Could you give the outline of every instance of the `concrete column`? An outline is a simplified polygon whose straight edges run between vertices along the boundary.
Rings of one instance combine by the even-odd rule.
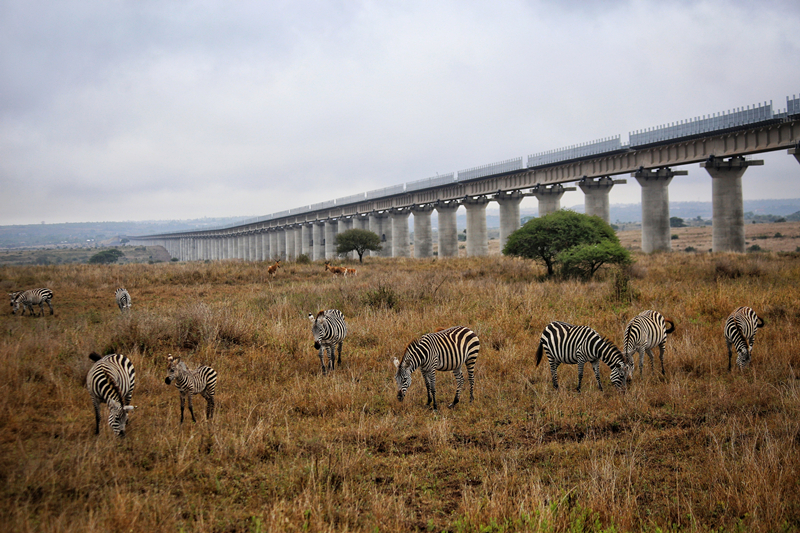
[[[574,188],[565,188],[560,184],[555,184],[551,186],[544,186],[538,185],[531,189],[531,194],[536,197],[539,203],[538,208],[538,216],[542,217],[561,209],[560,200],[566,190],[577,190]]]
[[[457,218],[457,211],[460,205],[460,202],[451,202],[447,203],[437,203],[436,210],[438,214],[438,257],[457,257],[458,253]]]
[[[260,261],[262,252],[262,242],[260,230],[255,230],[251,238],[252,240],[252,254],[251,261]]]
[[[686,171],[673,171],[667,167],[656,169],[646,169],[642,167],[633,174],[641,186],[642,208],[642,250],[646,253],[671,251],[671,235],[669,221],[669,203],[668,186],[674,175],[686,174]]]
[[[215,235],[212,241],[213,243],[213,256],[214,260],[218,261],[222,259],[221,254],[221,245],[220,247],[221,240],[219,236]]]
[[[598,216],[606,222],[610,224],[610,216],[609,193],[614,184],[619,183],[626,183],[626,180],[614,180],[609,177],[601,177],[596,179],[585,177],[579,181],[578,185],[585,195],[585,214],[592,216]]]
[[[499,193],[492,198],[497,201],[499,205],[500,231],[500,250],[502,251],[510,234],[520,228],[520,204],[524,196],[520,191]]]
[[[468,256],[484,256],[488,255],[488,238],[485,212],[489,199],[483,196],[472,198],[467,198],[463,201],[467,211],[467,237],[466,248]]]
[[[325,254],[324,239],[325,241],[324,232],[325,224],[321,221],[313,222],[312,233],[313,242],[312,251],[312,260],[316,261],[325,259]]]
[[[236,259],[236,236],[232,234],[226,235],[227,247],[227,259]]]
[[[352,228],[353,223],[351,219],[343,217],[338,219],[337,230],[337,235],[342,233]],[[352,258],[355,252],[351,252],[344,257]],[[334,250],[336,249],[335,242],[334,244]]]
[[[304,223],[300,228],[300,240],[301,242],[300,253],[305,255],[310,258],[312,257],[312,227],[309,223]]]
[[[396,209],[391,212],[390,216],[392,232],[392,257],[410,257],[410,245],[408,223],[408,219],[411,211],[407,209]]]
[[[247,255],[246,259],[249,261],[256,261],[256,241],[255,237],[256,237],[255,233],[251,231],[246,237],[247,247]]]
[[[301,231],[302,227],[301,226],[297,226],[293,228],[292,232],[294,239],[294,246],[295,252],[294,259],[296,260],[302,252],[302,235]]]
[[[258,261],[266,261],[268,258],[268,253],[269,243],[268,234],[266,229],[262,229],[258,235],[259,242],[258,247]]]
[[[268,260],[270,263],[279,258],[278,245],[278,234],[277,230],[273,228],[269,233],[269,255]]]
[[[376,212],[372,212],[369,216],[369,230],[376,234],[380,237],[382,249],[379,251],[375,251],[367,252],[372,256],[385,256],[387,245],[385,241],[384,230],[385,223],[387,219],[385,214]],[[389,244],[389,256],[391,252]]]
[[[287,261],[287,227],[282,227],[277,230],[277,257],[274,259],[278,259],[282,261]]]
[[[434,206],[430,204],[414,206],[410,209],[414,216],[414,258],[425,258],[432,257],[433,253],[432,240],[432,231],[431,216]]]
[[[712,252],[745,252],[744,212],[743,207],[742,177],[746,169],[752,165],[763,165],[763,160],[746,160],[739,155],[726,160],[712,156],[701,164],[712,178]]]
[[[328,220],[325,224],[325,259],[331,260],[337,258],[335,240],[338,227],[338,220]]]
[[[294,228],[290,227],[286,227],[284,230],[285,242],[285,261],[293,261],[296,257],[295,243]]]

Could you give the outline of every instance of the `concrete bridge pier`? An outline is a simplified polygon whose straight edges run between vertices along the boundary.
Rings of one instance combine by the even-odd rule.
[[[336,253],[335,239],[339,224],[337,220],[328,220],[325,224],[325,259],[330,260],[335,259],[337,254]]]
[[[410,209],[414,216],[414,258],[425,258],[432,257],[433,253],[432,240],[432,231],[431,216],[433,209],[433,204],[426,204],[414,206]]]
[[[287,261],[287,247],[286,228],[281,228],[277,230],[277,257],[275,257],[276,260]]]
[[[393,232],[391,214],[385,211],[381,216],[382,217],[381,224],[381,234],[382,249],[379,253],[379,257],[392,257],[393,251]]]
[[[438,202],[435,207],[438,215],[438,257],[457,257],[458,253],[457,222],[457,211],[461,203],[456,201],[446,202]]]
[[[500,250],[502,251],[510,234],[520,228],[520,204],[525,195],[520,191],[502,192],[498,192],[493,198],[499,205],[500,241]]]
[[[647,169],[641,167],[631,175],[636,178],[642,189],[642,250],[646,253],[671,251],[671,237],[669,221],[669,200],[668,187],[674,175],[687,175],[688,171],[673,171],[667,167],[655,169]]]
[[[382,223],[385,218],[385,216],[380,213],[374,211],[369,214],[368,219],[368,230],[378,235],[381,239],[381,244],[385,249],[385,244],[382,239],[383,232],[382,231]],[[383,250],[379,251],[371,251],[367,252],[368,255],[376,257],[381,255]]]
[[[313,240],[312,253],[311,257],[313,261],[323,260],[325,257],[325,251],[324,244],[325,240],[324,233],[325,223],[321,221],[312,222],[312,238]]]
[[[292,228],[292,232],[294,237],[294,241],[295,254],[293,259],[296,260],[302,252],[303,243],[302,238],[302,225],[297,225]]]
[[[794,147],[789,149],[787,152],[790,155],[794,155],[794,156],[800,164],[800,142]]]
[[[369,216],[365,214],[358,214],[353,216],[353,229],[369,230]]]
[[[292,261],[296,256],[295,247],[294,228],[286,226],[288,227],[284,227],[285,254],[285,261]]]
[[[712,156],[700,165],[708,172],[712,179],[712,252],[745,252],[744,213],[743,206],[742,177],[746,169],[752,165],[763,165],[763,160],[746,160],[741,156],[732,157],[726,160]]]
[[[312,225],[308,223],[303,223],[300,228],[300,240],[301,242],[300,253],[305,255],[311,259],[312,253]]]
[[[609,194],[612,187],[616,184],[625,184],[628,180],[614,180],[609,177],[591,178],[585,177],[580,180],[578,184],[580,188],[585,195],[585,214],[592,216],[597,216],[606,222],[610,224],[610,213]]]
[[[260,261],[268,261],[270,256],[269,253],[269,234],[267,229],[263,229],[260,235],[261,241],[261,254]]]
[[[408,208],[403,208],[399,209],[393,209],[390,213],[392,238],[392,257],[410,257],[410,245],[408,223],[408,219],[411,212]]]
[[[485,211],[489,200],[485,195],[472,198],[468,197],[463,201],[467,211],[467,235],[466,248],[468,256],[484,256],[488,255],[488,237]]]
[[[269,232],[269,256],[268,260],[271,262],[278,258],[279,258],[278,243],[278,230],[273,228]]]
[[[255,231],[251,231],[247,236],[248,246],[248,261],[257,261],[256,235]]]
[[[539,217],[545,216],[561,209],[560,200],[564,192],[578,190],[573,187],[564,187],[560,184],[556,184],[549,186],[537,185],[531,189],[531,195],[535,196],[539,202],[538,209]]]

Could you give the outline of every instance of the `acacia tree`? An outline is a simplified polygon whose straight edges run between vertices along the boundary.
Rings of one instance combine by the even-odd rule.
[[[363,255],[367,250],[374,251],[378,251],[382,249],[380,242],[380,238],[376,233],[366,230],[353,228],[336,235],[335,242],[337,254],[343,255],[355,250],[359,257],[359,262],[363,263]]]
[[[603,263],[618,262],[615,258],[621,255],[629,258],[628,252],[619,246],[619,240],[610,225],[598,217],[586,215],[567,210],[560,210],[547,215],[529,220],[526,224],[510,235],[503,250],[504,255],[513,255],[540,260],[545,264],[549,276],[554,275],[556,265],[561,264],[563,260],[569,260],[572,267],[590,273],[589,278]],[[573,255],[559,255],[575,247],[582,245],[598,245],[605,242],[610,243],[599,248],[575,250]]]

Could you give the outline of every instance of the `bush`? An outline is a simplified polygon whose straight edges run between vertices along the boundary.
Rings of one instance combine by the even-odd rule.
[[[301,254],[297,256],[296,261],[297,264],[309,264],[312,262],[310,257],[306,254]]]
[[[124,253],[117,249],[110,249],[108,250],[104,250],[93,255],[89,260],[89,264],[109,264],[117,262],[117,260],[125,255]]]

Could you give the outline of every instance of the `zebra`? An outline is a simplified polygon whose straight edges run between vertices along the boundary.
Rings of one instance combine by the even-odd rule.
[[[217,373],[212,367],[202,366],[193,371],[189,370],[186,364],[182,362],[180,357],[174,359],[170,353],[168,359],[168,375],[165,379],[165,384],[170,385],[173,381],[180,392],[181,424],[183,423],[185,401],[188,396],[188,405],[192,420],[196,423],[192,402],[192,395],[199,394],[207,401],[207,420],[213,419],[215,404],[214,398],[217,380]]]
[[[135,385],[135,370],[133,364],[126,356],[119,354],[111,354],[103,357],[92,351],[89,357],[94,363],[87,374],[86,385],[93,403],[95,414],[95,435],[99,434],[100,410],[100,403],[107,403],[109,408],[108,422],[114,433],[120,437],[124,437],[129,412],[133,411],[135,407],[130,405],[132,393]]]
[[[578,326],[559,321],[554,321],[547,325],[541,335],[537,353],[536,365],[538,366],[542,358],[542,354],[546,351],[552,377],[553,388],[558,389],[557,369],[560,364],[577,364],[579,377],[577,391],[580,392],[582,383],[584,366],[587,362],[591,364],[595,374],[599,389],[603,390],[600,379],[599,364],[600,359],[611,368],[611,381],[619,390],[624,391],[626,386],[626,379],[632,374],[632,366],[628,364],[628,360],[619,349],[610,341],[604,338],[588,326]]]
[[[347,334],[347,329],[344,316],[339,310],[333,309],[319,311],[316,316],[309,312],[308,317],[313,324],[312,328],[312,332],[314,339],[314,347],[318,350],[323,374],[326,374],[326,367],[324,359],[324,353],[327,348],[329,355],[329,368],[331,371],[335,369],[334,360],[334,351],[338,344],[338,364],[341,365],[341,354],[343,341]]]
[[[37,288],[18,293],[10,293],[12,309],[12,314],[16,314],[21,304],[23,308],[22,316],[26,307],[30,312],[31,317],[34,313],[33,306],[37,304],[40,308],[40,315],[44,317],[44,304],[46,303],[50,309],[50,314],[53,315],[54,311],[51,301],[53,293],[50,289],[44,288]]]
[[[663,360],[667,335],[675,331],[675,326],[673,321],[664,317],[661,313],[653,310],[646,310],[630,320],[625,329],[623,346],[625,356],[632,370],[635,369],[635,351],[639,353],[640,378],[643,374],[644,358],[645,351],[649,356],[652,370],[654,366],[654,355],[651,349],[658,346],[660,351],[661,373],[665,375]],[[667,322],[670,328],[666,327]]]
[[[129,292],[124,288],[118,288],[115,292],[115,299],[118,306],[121,312],[125,312],[126,308],[129,312],[132,302]]]
[[[731,346],[735,346],[737,353],[736,365],[741,369],[748,365],[751,359],[751,355],[755,337],[757,330],[765,325],[765,321],[757,315],[753,309],[747,306],[743,306],[738,308],[727,317],[724,328],[724,334],[728,350],[729,362],[728,370],[731,371],[731,361],[732,355]]]
[[[452,371],[456,379],[457,388],[454,400],[448,407],[453,408],[459,403],[460,395],[463,384],[462,365],[466,366],[470,388],[470,402],[474,401],[474,369],[481,344],[476,333],[464,326],[455,326],[447,329],[440,329],[435,332],[422,335],[419,339],[413,340],[408,344],[401,361],[394,357],[394,364],[396,368],[395,380],[398,388],[397,399],[402,402],[411,383],[411,374],[420,366],[427,391],[427,406],[432,406],[433,410],[437,411],[436,392],[436,371]]]

